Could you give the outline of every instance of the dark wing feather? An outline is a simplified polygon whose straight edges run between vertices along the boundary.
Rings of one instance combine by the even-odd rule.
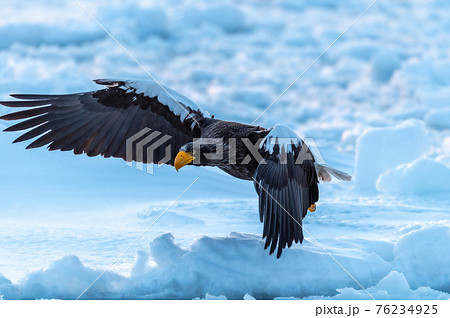
[[[73,151],[77,154],[85,153],[90,156],[101,155],[105,157],[116,157],[130,160],[137,160],[134,150],[131,158],[127,158],[126,141],[142,130],[148,128],[152,131],[158,131],[172,137],[154,150],[152,162],[160,162],[165,156],[165,148],[170,146],[170,158],[168,163],[172,164],[177,152],[182,145],[200,136],[199,122],[203,119],[203,114],[191,104],[185,105],[186,98],[166,88],[161,88],[153,81],[121,81],[102,80],[96,81],[109,87],[98,91],[63,95],[36,95],[16,94],[11,96],[22,100],[0,102],[0,104],[10,107],[19,107],[28,109],[4,115],[0,119],[7,120],[24,120],[4,130],[11,131],[29,130],[13,142],[20,142],[39,137],[26,148],[34,148],[48,145],[49,150]],[[147,153],[144,149],[142,162],[148,163]],[[145,135],[134,141],[134,145],[145,137]]]
[[[282,251],[286,246],[290,247],[293,241],[301,243],[303,241],[302,220],[306,215],[309,207],[313,204],[318,201],[318,181],[313,158],[308,148],[306,152],[307,155],[304,160],[297,160],[301,154],[300,149],[303,142],[292,146],[291,152],[283,152],[280,156],[280,148],[276,146],[272,152],[264,151],[264,157],[265,163],[260,163],[257,168],[254,177],[254,182],[255,188],[259,196],[259,211],[261,222],[264,222],[263,227],[263,236],[266,240],[265,244],[265,248],[270,247],[270,255],[274,252],[277,247],[277,258],[281,256]]]

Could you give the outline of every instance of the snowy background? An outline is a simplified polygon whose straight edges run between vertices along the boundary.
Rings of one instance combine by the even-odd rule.
[[[255,192],[251,183],[237,180],[217,170],[187,167],[178,173],[171,167],[161,167],[153,176],[128,166],[119,159],[88,158],[65,152],[49,152],[44,149],[25,150],[23,144],[10,144],[18,135],[14,133],[0,133],[0,299],[75,298],[135,240],[197,176],[201,178],[82,297],[103,299],[290,298],[370,299],[369,292],[375,299],[449,299],[450,291],[450,3],[446,0],[379,0],[256,122],[267,128],[279,122],[287,124],[303,136],[314,138],[326,162],[355,176],[353,182],[322,184],[318,210],[305,218],[305,243],[285,251],[279,260],[264,251]],[[250,123],[347,28],[372,1],[296,0],[260,1],[137,1],[133,4],[104,0],[80,3],[108,29],[150,73],[162,83],[186,95],[218,118]],[[147,74],[72,0],[24,1],[0,0],[0,100],[9,99],[8,93],[68,93],[97,89],[92,79],[109,77],[146,78]],[[326,253],[325,249],[365,288],[367,293]],[[0,115],[11,111],[1,106]]]

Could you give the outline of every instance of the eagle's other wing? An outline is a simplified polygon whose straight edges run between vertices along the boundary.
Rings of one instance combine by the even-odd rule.
[[[318,201],[318,180],[313,157],[309,149],[295,132],[283,125],[275,125],[260,145],[260,151],[264,157],[264,162],[259,163],[254,176],[254,184],[259,197],[259,207],[260,219],[263,224],[263,238],[266,238],[265,248],[270,247],[270,254],[272,254],[278,245],[277,257],[281,256],[283,248],[291,246],[293,241],[298,242],[303,240],[302,221],[311,205]]]
[[[167,163],[172,165],[177,152],[182,145],[200,135],[200,128],[198,123],[203,119],[203,114],[194,103],[182,95],[151,80],[96,80],[97,84],[107,85],[105,89],[83,93],[62,95],[38,95],[16,94],[11,96],[22,100],[18,101],[2,101],[0,104],[10,107],[24,107],[29,109],[5,115],[0,118],[6,120],[25,120],[5,129],[5,131],[17,131],[31,129],[13,142],[25,141],[37,137],[27,148],[34,148],[48,145],[49,150],[73,150],[75,154],[85,153],[89,156],[115,157],[147,163],[151,162],[158,163],[166,156],[166,147],[170,145],[170,159]],[[166,135],[171,136],[160,140],[157,148],[153,152],[152,157],[147,158],[147,150],[137,156],[134,150],[131,158],[126,152],[126,140],[140,132],[151,132],[156,141],[158,137]],[[143,134],[135,142],[142,141],[145,137],[149,144],[151,136]]]

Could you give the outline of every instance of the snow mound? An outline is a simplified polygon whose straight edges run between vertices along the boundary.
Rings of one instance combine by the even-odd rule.
[[[347,288],[339,289],[337,295],[327,299],[334,299],[338,300],[349,299],[372,299],[372,297],[378,300],[379,299],[430,299],[434,300],[436,299],[443,300],[450,299],[450,294],[435,290],[429,287],[420,287],[416,289],[411,289],[404,275],[396,271],[392,271],[375,286],[368,288],[367,292],[363,290],[356,290],[353,288]],[[321,297],[311,297],[308,299],[318,299]]]
[[[19,286],[22,299],[41,299],[39,298],[50,299],[54,298],[63,299],[76,299],[102,272],[102,270],[95,270],[84,266],[76,256],[68,255],[56,261],[47,269],[34,272],[28,275]],[[126,292],[134,285],[130,280],[120,275],[108,271],[100,277],[96,283],[85,293],[87,298],[101,298],[110,299],[119,298],[119,294]]]
[[[443,226],[435,226],[411,232],[398,240],[394,248],[394,260],[395,268],[403,273],[412,287],[417,288],[420,286],[427,286],[449,293],[450,291],[450,267],[447,265],[450,264],[450,228]]]
[[[140,298],[151,299],[183,299],[206,298],[210,295],[221,295],[229,299],[243,299],[247,294],[259,299],[269,299],[286,296],[303,297],[313,295],[332,295],[336,293],[336,289],[351,286],[359,288],[349,275],[328,255],[312,248],[288,249],[279,260],[270,255],[263,248],[263,241],[255,236],[233,233],[226,237],[203,237],[194,242],[189,249],[182,249],[175,243],[172,234],[168,233],[156,238],[151,244],[150,253],[140,252],[129,278],[107,271],[86,293],[82,298],[97,299]],[[98,277],[102,271],[85,267],[76,256],[66,256],[51,265],[49,269],[32,272],[17,286],[18,290],[14,292],[15,285],[0,282],[0,295],[3,294],[5,299],[14,298],[30,299],[39,298],[51,298],[74,299]],[[372,253],[368,257],[361,258],[333,255],[335,259],[363,285],[368,287],[389,273],[391,266],[376,254]]]
[[[162,235],[153,241],[151,247],[151,258],[157,265],[139,277],[139,281],[146,286],[150,298],[167,297],[157,294],[162,290],[176,298],[188,298],[203,297],[207,293],[215,295],[223,295],[230,299],[242,299],[247,293],[259,299],[294,295],[302,297],[313,294],[333,294],[338,286],[356,285],[353,281],[327,254],[301,249],[291,249],[279,260],[270,256],[263,248],[263,242],[254,236],[232,233],[229,237],[217,238],[203,237],[198,240],[186,251],[179,248],[175,243],[171,234]],[[370,285],[373,280],[379,279],[390,271],[390,266],[375,253],[365,258],[354,258],[339,256],[334,256],[353,276],[363,284]],[[273,277],[269,273],[277,273]]]
[[[450,168],[444,164],[435,160],[428,158],[420,158],[409,164],[404,164],[397,167],[386,172],[380,176],[376,184],[377,190],[384,193],[398,195],[423,195],[444,192],[450,192]]]
[[[169,233],[159,236],[151,242],[149,251],[139,251],[129,277],[107,271],[83,294],[82,299],[251,299],[296,298],[319,299],[325,298],[338,299],[368,299],[372,296],[377,299],[450,299],[450,271],[447,266],[450,262],[450,228],[442,226],[435,226],[408,233],[395,243],[393,260],[385,261],[375,252],[365,257],[355,256],[343,256],[334,252],[333,256],[367,291],[362,290],[353,280],[330,256],[306,241],[302,247],[286,250],[280,259],[269,256],[263,248],[263,241],[256,236],[234,233],[226,237],[202,237],[185,249],[176,244],[173,235]],[[0,275],[0,297],[7,299],[36,299],[45,298],[76,299],[104,270],[88,268],[75,256],[69,255],[54,262],[48,269],[32,272],[17,285]],[[391,244],[384,246],[388,250],[392,250]]]
[[[403,274],[396,271],[392,271],[378,283],[376,287],[379,289],[384,290],[392,294],[400,295],[410,291],[410,286],[408,282]]]
[[[394,127],[372,128],[367,128],[357,140],[356,149],[356,164],[355,185],[358,190],[370,191],[375,189],[376,182],[379,176],[388,170],[396,167],[401,164],[408,163],[418,158],[427,152],[430,147],[430,143],[425,126],[423,122],[415,119],[410,119]]]
[[[18,287],[14,285],[11,281],[6,278],[1,274],[0,275],[0,300],[7,299],[15,299],[19,298],[19,291]]]

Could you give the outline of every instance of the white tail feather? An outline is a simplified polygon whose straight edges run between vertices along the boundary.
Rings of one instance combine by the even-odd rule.
[[[331,181],[331,175],[340,180],[345,181],[349,181],[353,178],[348,174],[346,173],[331,167],[325,164],[323,164],[315,163],[316,170],[320,181],[329,182]]]

